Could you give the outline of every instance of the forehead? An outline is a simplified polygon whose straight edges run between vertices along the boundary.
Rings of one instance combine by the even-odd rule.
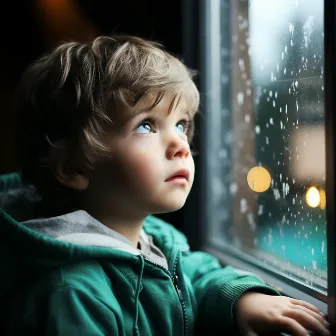
[[[134,112],[135,115],[146,112],[155,113],[162,113],[168,116],[172,114],[187,114],[189,118],[193,117],[195,113],[189,105],[186,97],[182,94],[160,94],[162,95],[144,97],[135,107]]]

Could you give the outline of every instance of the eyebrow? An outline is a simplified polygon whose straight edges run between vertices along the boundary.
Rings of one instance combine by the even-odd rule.
[[[194,118],[197,113],[196,109],[195,111],[194,111],[190,109],[189,108],[186,112],[191,119]]]
[[[168,109],[168,114],[169,114],[178,107],[179,104],[181,100],[182,94],[181,92],[178,96],[177,93],[172,99]]]
[[[135,108],[131,114],[129,115],[128,120],[133,118],[143,113],[153,112],[152,111],[162,100],[165,94],[163,93],[159,93],[155,98],[153,102],[151,102],[147,105],[142,107]],[[182,94],[176,94],[171,100],[171,101],[168,107],[167,115],[171,114],[172,111],[176,110],[182,98]],[[191,110],[186,108],[182,108],[179,113],[181,115],[187,115],[189,119],[193,119],[196,113]]]

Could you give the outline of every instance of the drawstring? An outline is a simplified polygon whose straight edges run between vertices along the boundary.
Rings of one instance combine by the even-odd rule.
[[[145,264],[144,259],[142,255],[139,255],[139,256],[141,263],[140,275],[139,276],[137,286],[135,297],[135,316],[133,328],[133,334],[134,336],[138,336],[139,334],[138,325],[138,312],[139,300],[139,296],[141,289],[141,284],[143,275],[144,267]]]

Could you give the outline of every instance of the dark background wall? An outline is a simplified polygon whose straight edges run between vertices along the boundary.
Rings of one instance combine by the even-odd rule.
[[[62,41],[75,40],[86,41],[98,35],[117,32],[136,35],[161,42],[172,53],[181,56],[182,50],[182,8],[183,0],[173,0],[162,2],[155,0],[101,0],[97,1],[89,0],[27,0],[18,2],[4,2],[0,10],[1,19],[0,24],[1,43],[0,58],[0,174],[20,170],[16,160],[13,141],[16,120],[10,109],[13,91],[26,67],[37,57]],[[172,214],[161,216],[183,230],[183,210]]]
[[[1,35],[0,72],[0,174],[18,169],[13,148],[13,132],[15,125],[15,116],[11,115],[10,106],[13,90],[27,65],[42,53],[56,45],[61,41],[74,39],[84,41],[97,35],[118,32],[137,35],[162,42],[168,50],[179,55],[182,49],[182,32],[181,28],[182,12],[182,1],[174,0],[160,3],[155,0],[101,0],[97,1],[89,0],[27,0],[18,2],[5,2],[0,11],[1,18],[0,29]]]

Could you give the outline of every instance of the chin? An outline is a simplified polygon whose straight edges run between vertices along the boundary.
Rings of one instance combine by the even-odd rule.
[[[177,211],[181,209],[184,205],[186,201],[186,199],[184,199],[180,201],[175,199],[170,202],[168,202],[164,204],[160,204],[160,205],[155,213],[168,213]]]

